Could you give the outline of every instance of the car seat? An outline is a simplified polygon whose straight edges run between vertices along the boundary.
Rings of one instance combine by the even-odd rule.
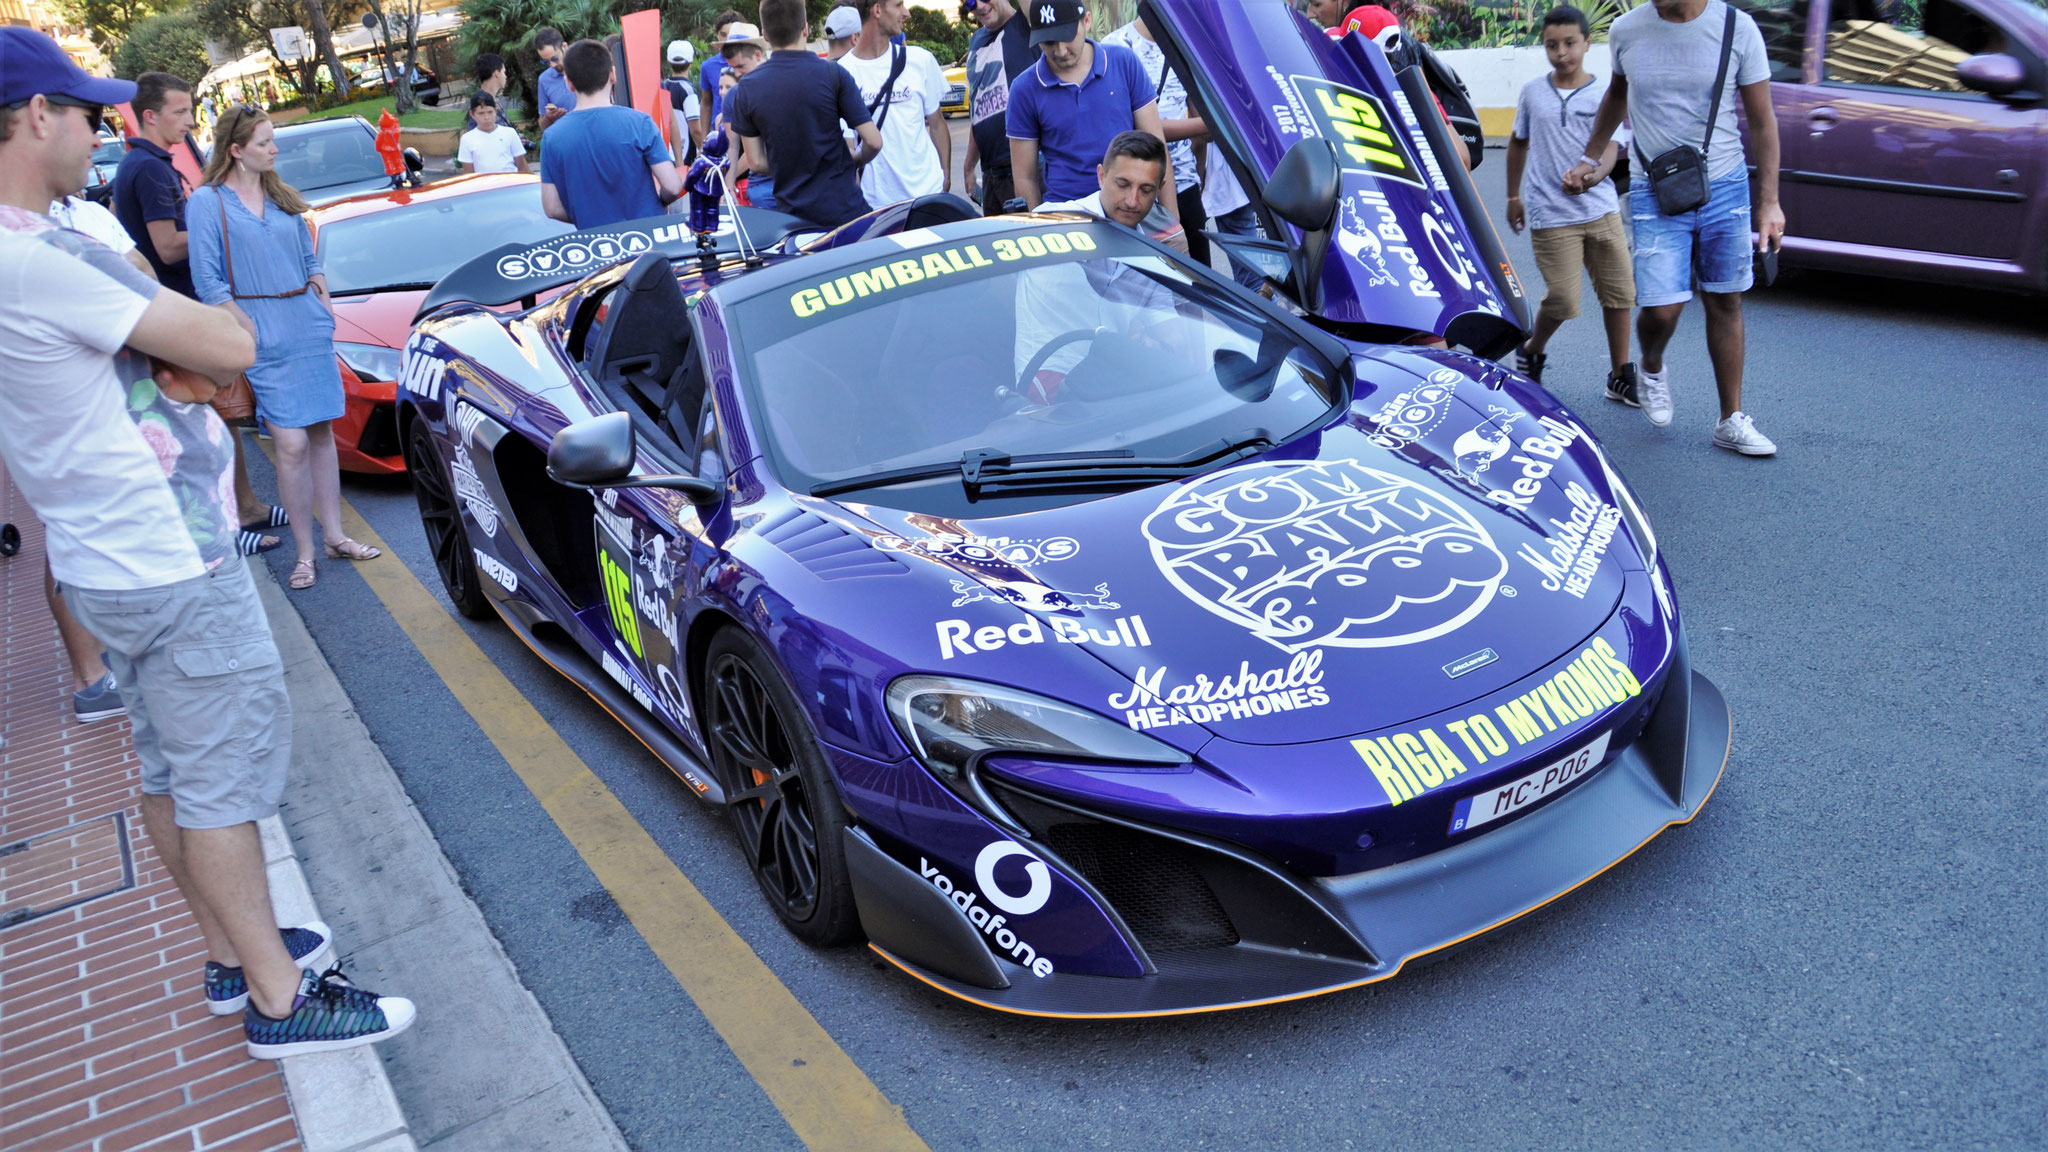
[[[682,449],[687,459],[694,445],[697,414],[702,410],[705,381],[700,358],[692,354],[692,334],[685,301],[668,257],[656,251],[640,255],[608,298],[605,318],[590,338],[586,360],[601,391],[621,410],[627,412],[641,437]]]

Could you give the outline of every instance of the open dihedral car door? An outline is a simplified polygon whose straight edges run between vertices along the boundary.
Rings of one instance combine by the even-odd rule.
[[[1221,238],[1328,327],[1368,326],[1358,334],[1386,340],[1403,332],[1430,333],[1489,357],[1515,346],[1529,325],[1528,302],[1467,172],[1458,163],[1450,136],[1418,67],[1397,75],[1378,46],[1355,32],[1335,41],[1282,0],[1142,0],[1140,11],[1190,91],[1270,236],[1288,239],[1285,255]],[[1327,172],[1330,156],[1337,170],[1335,207],[1318,228],[1318,212],[1303,213],[1300,181],[1285,179],[1289,195],[1265,195],[1291,152],[1319,154],[1295,157],[1291,173]],[[1283,202],[1293,206],[1291,223],[1274,209]]]

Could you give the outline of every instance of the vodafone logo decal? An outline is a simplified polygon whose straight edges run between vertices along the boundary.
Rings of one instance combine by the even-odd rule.
[[[995,841],[986,846],[976,859],[975,876],[978,888],[989,903],[1013,915],[1027,915],[1039,911],[1049,900],[1053,887],[1048,867],[1019,844],[1008,841]],[[1013,855],[1026,858],[1025,872],[1028,879],[1028,888],[1020,897],[1005,890],[996,877],[996,865]]]

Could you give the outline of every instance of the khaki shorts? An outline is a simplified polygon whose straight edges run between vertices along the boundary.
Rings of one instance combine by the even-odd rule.
[[[261,819],[277,811],[289,766],[292,722],[281,662],[246,562],[236,555],[207,575],[151,589],[116,591],[63,587],[63,597],[76,619],[104,644],[129,716],[145,794],[172,796],[177,826],[196,829],[222,828]]]
[[[1580,315],[1581,269],[1590,270],[1597,298],[1604,309],[1630,309],[1635,305],[1635,285],[1628,243],[1618,211],[1584,224],[1532,230],[1531,237],[1535,258],[1546,287],[1540,314],[1561,321]]]

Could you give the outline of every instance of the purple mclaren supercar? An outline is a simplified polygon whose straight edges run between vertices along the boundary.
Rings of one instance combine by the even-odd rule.
[[[399,424],[438,570],[458,610],[503,623],[606,706],[731,825],[769,903],[797,936],[822,945],[857,940],[935,989],[1002,1011],[1062,1017],[1169,1014],[1259,1004],[1370,983],[1571,891],[1700,810],[1723,770],[1731,728],[1723,697],[1693,668],[1652,525],[1581,419],[1538,386],[1491,362],[1523,329],[1521,291],[1436,118],[1410,114],[1428,94],[1359,37],[1334,43],[1278,1],[1191,0],[1143,8],[1189,74],[1273,240],[1236,242],[1282,296],[1272,302],[1128,229],[1071,214],[981,217],[950,196],[900,203],[821,236],[788,217],[739,208],[730,234],[693,236],[672,216],[500,249],[454,272],[428,297],[405,353]]]

